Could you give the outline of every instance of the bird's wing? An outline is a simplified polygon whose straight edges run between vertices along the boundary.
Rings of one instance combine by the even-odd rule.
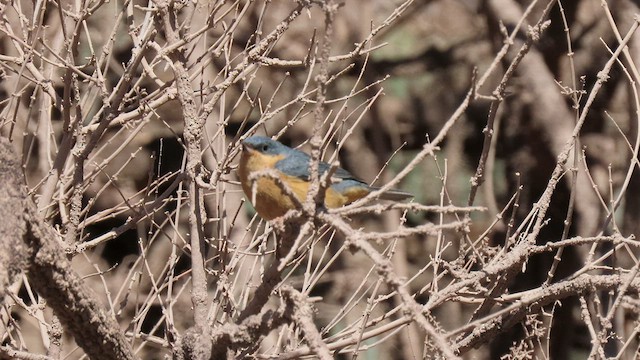
[[[310,173],[309,168],[311,159],[309,155],[301,151],[294,149],[292,149],[286,157],[275,164],[275,168],[285,174],[299,178],[306,181],[310,181]],[[334,180],[353,180],[360,181],[349,172],[341,168],[338,168],[333,175]],[[320,162],[319,167],[319,172],[321,176],[332,167],[327,162]]]
[[[309,181],[310,177],[309,164],[311,160],[309,155],[301,151],[292,148],[287,157],[281,160],[275,164],[275,168],[285,174],[296,177],[305,181]],[[359,192],[363,191],[368,192],[379,189],[376,187],[371,187],[367,184],[354,176],[346,170],[338,167],[332,177],[332,188],[342,194],[352,191],[358,192],[357,198],[364,197]],[[414,197],[413,194],[399,190],[391,189],[380,196],[381,199],[399,201]],[[332,167],[327,162],[320,162],[319,167],[319,173],[322,175]]]

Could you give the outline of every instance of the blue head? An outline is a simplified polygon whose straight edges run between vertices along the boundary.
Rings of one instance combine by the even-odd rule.
[[[261,136],[254,136],[246,139],[242,142],[243,148],[246,148],[257,151],[262,154],[267,155],[273,156],[282,155],[287,153],[292,150],[292,149],[284,145],[277,141],[267,137]]]

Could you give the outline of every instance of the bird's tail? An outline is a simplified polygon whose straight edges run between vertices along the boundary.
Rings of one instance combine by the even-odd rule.
[[[400,201],[415,197],[414,196],[414,195],[410,193],[399,190],[393,189],[387,191],[380,196],[380,199],[387,200],[396,201]],[[374,188],[374,190],[378,190],[380,188]]]

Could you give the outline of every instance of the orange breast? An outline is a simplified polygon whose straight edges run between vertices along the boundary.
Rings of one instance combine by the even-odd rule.
[[[239,179],[245,194],[252,203],[259,215],[265,219],[268,220],[284,215],[290,209],[295,207],[293,202],[282,191],[277,185],[274,180],[268,177],[262,177],[257,180],[255,185],[256,193],[253,194],[252,182],[249,180],[249,176],[253,173],[273,168],[276,163],[284,157],[282,156],[267,156],[251,149],[244,149],[242,153],[238,170]]]

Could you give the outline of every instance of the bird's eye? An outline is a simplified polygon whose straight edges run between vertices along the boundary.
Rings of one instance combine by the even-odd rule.
[[[265,152],[269,149],[269,146],[267,144],[263,144],[261,148],[262,151]]]

